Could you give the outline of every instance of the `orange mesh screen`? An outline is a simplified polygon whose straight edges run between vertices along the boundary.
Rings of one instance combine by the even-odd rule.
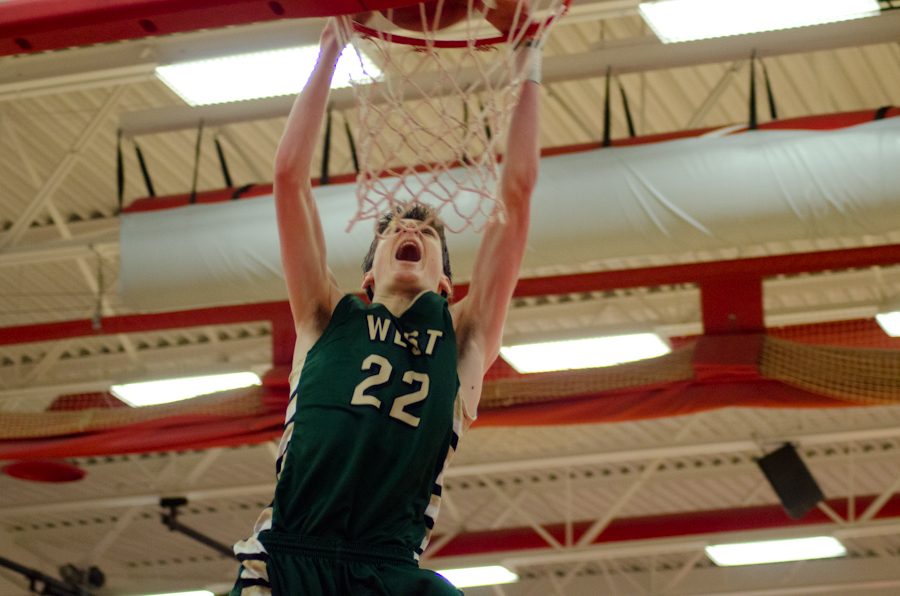
[[[595,394],[616,390],[664,384],[687,380],[692,377],[693,345],[655,359],[609,367],[535,374],[500,379],[484,384],[480,409],[487,409]]]
[[[760,366],[762,376],[822,395],[848,401],[863,403],[900,403],[900,351],[888,350],[859,349],[802,344],[772,337],[766,337],[764,344]]]
[[[129,405],[120,400],[109,392],[98,392],[96,393],[85,393],[65,395],[59,397],[46,409],[49,411],[64,411],[81,410],[95,408],[123,408]]]
[[[259,388],[251,388],[219,393],[170,404],[138,408],[92,408],[64,411],[51,411],[40,413],[24,413],[6,412],[2,414],[3,423],[0,427],[0,440],[20,439],[70,435],[80,433],[127,426],[158,419],[205,415],[223,417],[252,415],[262,413],[263,409]]]
[[[822,345],[859,348],[889,349],[900,350],[900,338],[888,336],[873,319],[859,319],[833,322],[770,328],[766,331],[768,336],[800,343]]]

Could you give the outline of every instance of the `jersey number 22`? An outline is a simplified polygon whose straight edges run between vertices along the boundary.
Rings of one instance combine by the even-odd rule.
[[[361,370],[365,371],[370,370],[376,365],[380,368],[376,373],[365,378],[356,386],[351,401],[351,405],[370,405],[380,409],[382,400],[366,393],[368,389],[386,384],[390,378],[393,368],[390,362],[382,356],[375,354],[371,354],[363,360]],[[418,389],[406,394],[396,397],[393,402],[389,415],[394,418],[414,427],[418,427],[420,418],[409,413],[404,409],[408,406],[422,401],[427,397],[429,388],[429,379],[428,374],[414,371],[406,371],[402,378],[403,382],[414,387],[418,382]]]

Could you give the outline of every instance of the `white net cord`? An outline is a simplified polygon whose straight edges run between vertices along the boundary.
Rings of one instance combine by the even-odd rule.
[[[342,30],[352,32],[349,41],[358,75],[350,79],[358,101],[356,139],[360,168],[357,183],[358,210],[349,227],[364,219],[377,219],[385,213],[420,202],[432,208],[448,230],[458,232],[470,227],[478,231],[493,217],[503,217],[501,203],[496,200],[500,169],[499,143],[504,142],[521,81],[529,76],[528,67],[522,64],[517,49],[527,37],[541,39],[567,4],[562,0],[520,0],[512,18],[514,26],[501,43],[484,43],[485,35],[499,35],[484,19],[483,5],[475,0],[441,0],[414,8],[420,18],[414,33],[417,45],[397,42],[397,37],[408,33],[393,26],[391,11],[375,17],[377,28],[361,33],[353,30],[347,16]],[[443,15],[459,9],[465,3],[466,17],[453,26],[438,30]]]

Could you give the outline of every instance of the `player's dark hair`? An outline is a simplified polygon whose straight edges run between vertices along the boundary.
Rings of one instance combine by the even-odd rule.
[[[362,269],[364,274],[369,272],[373,265],[375,251],[380,237],[395,218],[406,219],[412,219],[428,223],[437,231],[441,242],[443,272],[452,283],[452,276],[448,249],[446,241],[444,226],[433,210],[425,205],[417,203],[405,208],[400,207],[385,214],[377,221],[376,234],[362,263]],[[373,299],[374,294],[371,287],[367,287],[366,291],[370,301]]]

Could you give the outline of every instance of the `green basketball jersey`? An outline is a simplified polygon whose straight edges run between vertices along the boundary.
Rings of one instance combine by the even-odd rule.
[[[272,530],[351,543],[400,547],[419,554],[425,545],[440,501],[441,474],[460,433],[456,340],[446,300],[432,292],[424,292],[398,318],[380,304],[367,305],[355,296],[342,297],[321,337],[309,351],[291,400],[286,423],[287,447],[278,467],[280,475],[274,498]]]

